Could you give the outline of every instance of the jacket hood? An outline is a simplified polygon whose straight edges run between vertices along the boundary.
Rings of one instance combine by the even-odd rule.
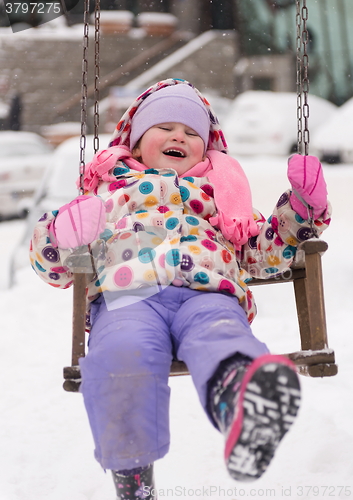
[[[210,128],[207,149],[219,151],[224,153],[228,153],[228,149],[226,141],[218,120],[210,104],[200,91],[194,87],[191,83],[185,80],[171,78],[156,83],[145,91],[139,96],[135,100],[126,111],[117,125],[110,143],[109,146],[114,146],[123,145],[130,148],[130,141],[131,121],[138,108],[147,97],[165,87],[176,85],[188,85],[192,87],[203,103],[208,113],[210,121]]]

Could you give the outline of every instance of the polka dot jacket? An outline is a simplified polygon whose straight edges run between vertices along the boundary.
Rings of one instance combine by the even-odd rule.
[[[117,180],[109,182],[101,181],[94,193],[104,201],[107,213],[105,230],[91,246],[94,262],[94,278],[89,282],[87,297],[88,306],[102,292],[122,292],[150,286],[183,286],[198,290],[226,293],[237,297],[251,324],[257,309],[247,284],[253,277],[265,278],[277,275],[288,269],[295,257],[297,245],[312,236],[310,225],[292,210],[289,200],[290,190],[281,196],[271,217],[266,220],[258,211],[254,210],[254,218],[260,228],[259,236],[250,238],[240,251],[235,252],[233,245],[225,239],[220,231],[208,222],[217,212],[213,196],[213,189],[207,178],[178,177],[174,170],[158,170],[151,169],[140,172],[132,170],[122,161],[118,161],[112,173]],[[70,250],[60,251],[52,245],[49,235],[49,225],[58,212],[53,211],[44,215],[36,225],[30,247],[30,257],[33,268],[40,277],[54,287],[67,288],[72,284],[72,274],[66,264],[66,259],[70,254]],[[329,225],[330,208],[315,223],[315,230],[318,235]]]

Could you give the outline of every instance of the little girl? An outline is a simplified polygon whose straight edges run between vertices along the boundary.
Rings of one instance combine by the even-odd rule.
[[[269,465],[277,446],[297,415],[300,397],[299,381],[293,364],[285,357],[270,354],[266,346],[253,336],[250,325],[256,313],[255,303],[246,283],[253,277],[270,277],[285,271],[292,263],[298,244],[312,235],[313,227],[318,235],[329,225],[329,209],[321,165],[316,158],[296,155],[289,160],[288,176],[293,188],[280,196],[271,218],[266,220],[252,206],[249,185],[240,165],[227,155],[227,146],[217,120],[207,100],[188,81],[169,79],[153,85],[131,105],[118,124],[109,148],[98,153],[82,174],[85,194],[57,211],[45,214],[36,226],[31,244],[31,258],[34,269],[43,280],[59,288],[66,288],[72,284],[72,274],[64,261],[74,247],[89,245],[95,264],[95,275],[86,288],[90,327],[88,355],[80,360],[82,379],[81,389],[95,443],[95,456],[103,468],[112,470],[118,498],[153,498],[153,462],[166,454],[169,447],[169,395],[168,378],[172,358],[184,361],[188,367],[203,407],[212,424],[225,435],[225,460],[230,475],[238,481],[251,481],[260,477]]]

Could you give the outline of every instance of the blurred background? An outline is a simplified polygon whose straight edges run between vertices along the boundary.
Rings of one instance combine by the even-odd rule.
[[[298,31],[295,0],[100,0],[100,43],[98,55],[94,40],[94,0],[89,1],[91,27],[88,34],[87,62],[82,59],[84,41],[83,0],[68,0],[59,3],[61,11],[54,19],[44,13],[30,12],[30,0],[20,2],[0,0],[0,221],[23,219],[30,213],[22,238],[26,249],[33,225],[42,212],[55,208],[74,198],[80,151],[82,84],[82,68],[87,67],[87,139],[86,162],[93,155],[94,107],[95,103],[94,82],[95,59],[99,64],[99,120],[100,148],[105,148],[117,122],[136,96],[156,81],[170,77],[188,79],[209,99],[225,133],[231,154],[242,157],[260,158],[268,156],[286,157],[297,150],[296,48]],[[308,55],[310,152],[328,164],[353,163],[353,31],[353,3],[349,0],[307,0],[307,49]]]
[[[0,439],[3,459],[0,469],[0,500],[55,500],[66,498],[77,500],[100,500],[112,498],[112,483],[92,459],[92,443],[81,398],[62,391],[62,366],[68,366],[71,350],[72,290],[58,291],[39,280],[29,265],[28,251],[33,225],[45,211],[57,209],[77,195],[75,183],[79,171],[80,151],[83,24],[83,0],[61,1],[62,15],[50,20],[47,15],[24,13],[31,0],[0,0],[0,271],[1,389]],[[209,99],[225,133],[231,154],[241,162],[251,185],[254,205],[268,218],[281,193],[290,187],[286,175],[287,158],[297,147],[296,48],[296,0],[101,0],[100,81],[99,117],[100,149],[104,149],[123,111],[141,91],[157,81],[168,77],[188,79]],[[277,488],[279,498],[291,491],[291,499],[302,498],[303,485],[321,487],[320,493],[345,498],[351,494],[353,462],[351,347],[353,287],[351,204],[353,185],[353,0],[308,0],[309,101],[310,153],[321,158],[333,208],[333,221],[324,236],[330,247],[323,260],[325,293],[330,347],[334,349],[339,367],[338,375],[327,380],[302,378],[303,406],[297,427],[283,443],[276,462],[257,485],[259,497],[264,497],[265,488]],[[189,376],[171,380],[173,395],[171,411],[172,449],[167,458],[157,463],[157,479],[160,489],[179,484],[195,489],[207,485],[238,486],[228,478],[222,464],[223,442],[201,413]],[[256,288],[259,316],[253,324],[254,333],[274,352],[283,353],[299,349],[298,325],[292,284]],[[88,64],[87,162],[93,156],[94,94],[94,25],[89,29]],[[20,5],[11,21],[5,12]],[[243,496],[254,496],[247,489]]]
[[[131,95],[160,79],[171,76],[189,80],[202,91],[232,100],[240,93],[248,90],[282,92],[295,92],[296,8],[294,0],[101,0],[100,95],[102,107],[101,131],[111,132],[110,120],[117,121],[112,108],[125,109],[126,97],[131,103]],[[18,12],[18,27],[23,30],[12,34],[5,11],[5,0],[0,1],[1,23],[4,27],[0,32],[0,111],[1,127],[13,130],[24,130],[49,135],[55,133],[42,127],[64,122],[79,122],[80,92],[82,66],[83,0],[61,16],[50,22],[45,22],[45,13],[40,17]],[[310,92],[339,106],[346,102],[353,94],[352,68],[353,64],[353,3],[349,0],[307,0],[308,12],[308,40]],[[89,84],[93,81],[94,28],[91,28],[88,58],[91,62]],[[32,24],[38,27],[27,30]],[[89,99],[94,97],[89,89]],[[95,8],[91,0],[91,11]]]

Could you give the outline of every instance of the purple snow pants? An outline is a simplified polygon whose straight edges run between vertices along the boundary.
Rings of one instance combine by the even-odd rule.
[[[206,408],[206,398],[207,382],[216,370],[220,362],[238,352],[253,358],[269,352],[267,347],[253,336],[244,311],[239,305],[237,298],[219,293],[202,292],[183,287],[168,286],[163,291],[144,300],[108,311],[102,296],[92,306],[93,325],[89,341],[88,355],[80,360],[82,379],[81,389],[95,443],[95,457],[104,469],[121,470],[147,465],[164,456],[169,450],[169,394],[168,379],[172,358],[176,357],[187,364],[203,407]]]

